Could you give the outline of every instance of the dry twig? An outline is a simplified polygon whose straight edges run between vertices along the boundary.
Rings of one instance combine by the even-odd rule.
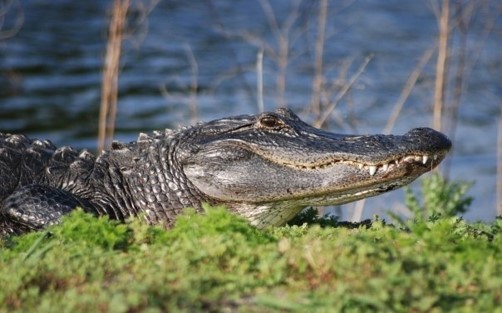
[[[9,0],[5,1],[0,1],[0,40],[2,40],[15,36],[19,31],[24,23],[24,12],[20,3],[18,0]],[[6,16],[15,10],[15,21],[11,27],[6,29],[4,26],[8,17]]]
[[[258,112],[264,112],[263,88],[263,53],[264,53],[263,49],[260,49],[257,54],[256,68],[257,78],[257,98]]]
[[[502,112],[500,112],[498,127],[497,161],[497,207],[496,212],[497,216],[501,216],[502,218]]]
[[[424,67],[429,61],[432,56],[434,49],[427,49],[420,59],[417,65],[408,78],[404,87],[401,92],[401,93],[392,110],[389,118],[383,130],[383,133],[386,134],[390,133],[395,124],[400,113],[404,105],[415,85]]]

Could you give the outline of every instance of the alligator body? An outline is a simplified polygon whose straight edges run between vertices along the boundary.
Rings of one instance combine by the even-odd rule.
[[[96,157],[85,150],[79,151],[69,147],[57,148],[48,140],[33,140],[21,135],[0,134],[0,234],[15,234],[43,228],[60,220],[62,216],[78,206],[97,215],[107,215],[114,219],[123,220],[130,216],[141,215],[150,223],[170,226],[184,207],[193,207],[200,212],[202,203],[223,204],[258,227],[283,224],[292,218],[304,207],[341,204],[376,195],[401,187],[438,165],[451,147],[450,141],[440,133],[428,128],[416,128],[401,136],[385,135],[358,136],[329,133],[306,124],[288,109],[279,109],[274,112],[225,118],[179,130],[166,130],[149,135],[141,134],[137,140],[126,144],[114,142],[111,149]]]

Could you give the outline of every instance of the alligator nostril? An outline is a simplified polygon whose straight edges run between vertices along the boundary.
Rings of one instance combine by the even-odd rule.
[[[416,128],[411,130],[404,136],[409,137],[428,146],[432,150],[448,150],[451,148],[452,144],[450,140],[447,136],[442,133],[430,128],[424,127]]]

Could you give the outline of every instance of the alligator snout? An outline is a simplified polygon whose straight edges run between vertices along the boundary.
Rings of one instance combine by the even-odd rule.
[[[420,148],[416,150],[426,150],[430,152],[446,152],[450,150],[452,146],[450,139],[445,135],[433,129],[426,127],[412,129],[403,136],[408,138],[411,143]]]

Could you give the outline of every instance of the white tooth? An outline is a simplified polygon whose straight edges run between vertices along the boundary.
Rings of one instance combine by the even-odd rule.
[[[428,156],[426,155],[425,154],[422,158],[422,163],[425,164],[426,164],[426,163],[428,160]]]
[[[382,169],[385,171],[387,171],[389,167],[389,165],[390,164],[387,163],[383,164]]]
[[[362,169],[363,168],[363,164],[361,163],[358,164],[359,169]]]
[[[377,170],[377,167],[372,165],[370,166],[369,167],[369,172],[372,177],[376,172]]]
[[[399,164],[399,160],[395,159],[397,160],[394,161],[396,166],[400,165]]]
[[[433,155],[433,159],[436,160],[438,159],[438,155]]]
[[[415,159],[415,157],[413,156],[407,156],[402,160],[406,162],[414,161]]]

